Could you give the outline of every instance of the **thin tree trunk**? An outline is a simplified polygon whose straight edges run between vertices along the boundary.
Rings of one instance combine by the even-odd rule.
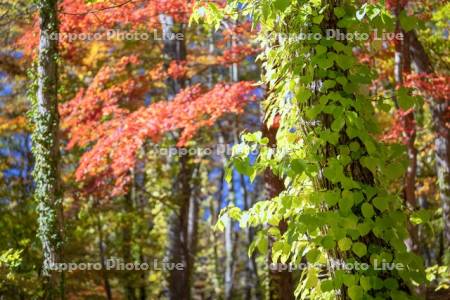
[[[192,196],[192,188],[191,184],[194,168],[192,164],[192,159],[188,148],[178,148],[180,153],[184,152],[187,154],[179,154],[179,160],[180,170],[176,179],[174,188],[178,211],[173,213],[169,219],[169,231],[168,254],[171,263],[180,263],[184,265],[184,270],[171,269],[168,280],[169,284],[169,299],[175,300],[192,299],[191,293],[192,281],[194,266],[195,248],[197,236],[197,224],[198,206],[195,199]],[[165,57],[168,61],[173,60],[182,61],[186,59],[186,49],[185,40],[170,39],[170,35],[174,32],[174,21],[172,17],[167,15],[161,14],[159,17],[161,22],[164,39],[164,53]],[[170,88],[169,95],[174,97],[186,84],[186,80],[182,78],[176,80],[169,78],[166,85]],[[184,24],[178,24],[179,28],[179,33],[184,33]]]
[[[416,134],[416,129],[414,111],[411,109],[404,113],[402,122],[404,128],[403,137],[406,143],[407,153],[409,163],[404,180],[404,198],[408,207],[412,210],[417,208],[416,198],[415,193],[416,189],[417,159],[417,150],[415,146]],[[400,13],[404,8],[398,0],[395,10],[396,22],[396,32],[404,35],[404,40],[395,40],[395,55],[394,76],[396,88],[404,87],[404,77],[411,72],[411,63],[409,47],[408,33],[402,30],[399,17]],[[408,223],[408,230],[411,236],[406,240],[406,244],[409,250],[417,254],[420,252],[420,249],[418,237],[418,228],[409,222]]]
[[[225,300],[231,300],[233,295],[232,292],[233,290],[234,272],[233,241],[233,223],[230,217],[226,216],[223,221],[224,221],[225,233],[224,231],[225,247],[225,260],[224,283],[224,295]],[[232,193],[229,197],[233,197]]]
[[[33,174],[35,185],[35,198],[37,203],[39,231],[38,235],[42,243],[44,260],[43,276],[44,288],[44,299],[64,298],[64,279],[63,274],[50,270],[52,265],[59,262],[62,258],[62,194],[59,175],[59,162],[60,158],[58,133],[59,129],[59,119],[57,95],[58,83],[57,58],[58,52],[58,41],[54,38],[58,33],[57,0],[42,0],[37,2],[39,8],[40,22],[39,54],[37,72],[37,91],[36,98],[32,95],[32,115],[34,126],[32,138],[33,146],[32,150],[35,162]]]
[[[273,270],[269,267],[269,299],[291,300],[295,299],[294,294],[294,286],[291,272],[287,269],[281,270]],[[277,196],[285,189],[283,181],[268,168],[264,173],[265,189],[271,199]],[[273,126],[269,129],[265,123],[263,126],[263,135],[269,139],[268,146],[274,149],[276,148],[276,138],[277,128]],[[279,224],[279,228],[281,235],[285,232],[287,228],[286,220],[281,220]],[[273,243],[273,239],[269,239],[269,248],[270,250]],[[269,251],[269,261],[271,256],[271,251]]]
[[[175,189],[177,202],[179,209],[170,216],[168,255],[171,263],[180,263],[184,265],[184,270],[171,270],[169,276],[169,298],[174,300],[183,299],[191,299],[192,274],[193,266],[193,258],[194,254],[188,246],[193,243],[189,241],[189,215],[192,189],[191,187],[192,171],[191,158],[188,154],[180,156],[180,165],[181,169],[179,172]]]
[[[441,202],[444,225],[444,249],[450,249],[450,149],[449,145],[450,137],[450,130],[446,125],[446,116],[448,113],[448,103],[442,101],[433,103],[433,107],[432,109],[435,129],[436,133],[435,142],[435,151],[436,167],[439,191]]]
[[[220,267],[218,245],[219,238],[218,235],[218,231],[212,230],[211,234],[213,246],[214,268],[214,291],[218,291],[220,289],[221,275],[222,273]],[[222,168],[221,172],[220,181],[218,192],[218,197],[212,197],[210,201],[211,228],[213,228],[217,222],[220,211],[220,207],[224,186],[224,182],[225,172]],[[216,199],[218,200],[216,205]]]
[[[446,122],[448,122],[448,102],[443,99],[435,99],[431,98],[431,108],[433,119],[433,125],[435,133],[435,153],[436,169],[440,199],[443,212],[444,230],[444,248],[450,248],[450,150],[449,146],[450,134],[450,129],[446,126]],[[409,35],[410,49],[412,60],[418,73],[426,73],[430,74],[434,72],[434,69],[428,56],[423,46],[418,39],[416,34],[413,30]]]
[[[132,243],[132,235],[133,227],[132,218],[130,215],[133,211],[133,206],[134,188],[130,188],[132,189],[125,195],[124,202],[124,210],[126,214],[122,230],[122,255],[125,263],[132,262],[132,255],[131,251]],[[137,300],[136,291],[133,284],[132,273],[127,271],[122,275],[126,276],[123,278],[124,284],[125,295],[127,300]],[[134,178],[133,183],[134,185]]]
[[[254,299],[261,299],[261,290],[260,283],[256,261],[254,252],[252,255],[248,257],[246,265],[246,286],[245,299],[249,300]],[[244,206],[244,210],[248,210],[253,205],[251,197],[248,194],[244,177],[241,173],[240,178],[240,182],[242,189],[243,198]],[[252,244],[254,237],[254,228],[248,228],[246,233],[247,241],[247,248]],[[252,290],[254,290],[255,298],[252,297]]]
[[[105,245],[101,220],[99,212],[97,212],[97,222],[98,240],[99,238],[98,245],[99,252],[101,267],[102,265],[102,271],[101,269],[103,282],[106,298],[108,300],[112,300],[112,296],[111,287],[108,276],[105,263],[106,259],[105,254]]]

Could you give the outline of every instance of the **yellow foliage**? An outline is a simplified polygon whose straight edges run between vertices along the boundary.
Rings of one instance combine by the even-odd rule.
[[[0,116],[0,134],[3,134],[13,132],[22,131],[26,131],[27,127],[27,121],[25,117],[23,116],[19,116],[12,119],[5,118]]]
[[[104,59],[108,56],[108,47],[103,43],[97,42],[93,42],[92,44],[91,42],[91,47],[89,48],[87,56],[84,58],[82,63],[87,66],[90,67],[96,66],[96,65],[98,61],[102,61]]]

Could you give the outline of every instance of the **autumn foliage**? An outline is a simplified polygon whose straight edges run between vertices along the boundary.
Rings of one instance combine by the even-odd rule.
[[[135,165],[137,153],[146,140],[157,142],[166,132],[180,130],[180,134],[177,145],[182,147],[191,139],[200,128],[213,125],[216,120],[227,113],[242,113],[244,108],[255,97],[250,93],[254,89],[252,82],[240,82],[232,84],[220,83],[207,92],[198,84],[183,90],[171,101],[160,101],[147,106],[143,106],[133,111],[126,106],[132,107],[137,98],[143,95],[142,82],[146,79],[139,77],[129,78],[109,87],[108,82],[125,73],[128,66],[138,63],[137,57],[124,57],[113,67],[105,67],[98,73],[90,87],[86,91],[80,90],[76,97],[61,107],[61,111],[63,118],[63,125],[70,137],[67,147],[71,150],[74,146],[85,147],[93,144],[92,148],[83,155],[76,173],[76,179],[88,182],[99,190],[106,185],[113,185],[112,195],[117,195],[123,193],[129,180],[129,172]]]

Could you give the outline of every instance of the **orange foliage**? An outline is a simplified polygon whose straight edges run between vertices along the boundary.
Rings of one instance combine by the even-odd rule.
[[[254,48],[250,45],[244,44],[246,45],[237,45],[223,51],[223,56],[218,58],[219,62],[226,65],[241,62],[247,57],[257,53],[259,50]]]
[[[104,33],[109,30],[130,26],[134,29],[150,30],[160,27],[159,14],[171,15],[176,23],[187,23],[193,7],[193,2],[182,0],[143,0],[133,1],[121,0],[121,2],[109,0],[101,1],[90,4],[83,0],[64,0],[59,4],[60,36],[59,34],[60,46],[64,55],[69,58],[76,54],[77,50],[77,40],[83,40],[83,34]],[[23,50],[26,56],[31,57],[35,54],[38,42],[38,36],[39,32],[37,15],[36,15],[32,27],[24,30],[24,34],[20,37],[16,43],[17,47]],[[78,38],[74,38],[76,33]]]
[[[218,119],[226,113],[241,113],[248,102],[254,99],[251,93],[253,87],[251,82],[240,82],[233,84],[217,84],[211,91],[204,92],[199,84],[182,90],[172,101],[162,101],[154,103],[147,107],[142,107],[132,112],[125,109],[119,109],[117,100],[109,101],[100,100],[89,93],[79,95],[63,107],[65,128],[69,131],[70,141],[68,147],[79,146],[86,146],[90,142],[96,141],[92,148],[82,156],[76,175],[77,180],[83,181],[96,190],[110,191],[106,186],[114,186],[110,195],[119,195],[126,191],[126,186],[130,181],[129,172],[135,165],[138,152],[145,140],[149,139],[156,142],[168,131],[181,130],[177,146],[182,147],[191,139],[199,129],[205,126],[211,126]],[[114,119],[102,122],[101,117],[105,110],[115,112]]]
[[[178,61],[174,60],[170,62],[170,63],[167,71],[168,75],[174,79],[180,79],[186,77],[188,69],[187,68],[187,62],[185,61]]]
[[[397,109],[394,113],[392,126],[389,129],[385,134],[381,136],[381,140],[387,142],[391,142],[396,143],[400,142],[406,144],[412,135],[415,134],[416,128],[416,124],[414,120],[409,117],[413,113],[413,109],[409,109],[405,111],[401,109]]]
[[[114,118],[120,119],[125,116],[129,111],[119,106],[119,102],[124,103],[130,103],[134,100],[140,99],[145,91],[144,78],[139,76],[129,76],[131,71],[127,69],[131,65],[137,65],[139,61],[136,56],[130,56],[124,57],[114,66],[105,66],[98,72],[92,83],[87,90],[81,89],[73,99],[67,103],[61,106],[60,110],[63,121],[62,127],[70,130],[71,138],[68,145],[68,149],[71,149],[74,145],[85,146],[103,136],[108,135],[110,131],[114,129],[106,122],[102,122],[102,120]],[[127,79],[111,84],[116,79],[123,79],[124,76]]]
[[[450,101],[450,76],[439,74],[430,74],[422,73],[420,74],[409,74],[406,79],[405,86],[416,88],[420,92],[425,95],[431,97],[437,101]]]

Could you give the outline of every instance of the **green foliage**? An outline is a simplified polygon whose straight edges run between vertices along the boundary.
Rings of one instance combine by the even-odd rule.
[[[347,0],[344,5],[337,7],[317,1],[295,2],[278,1],[274,2],[244,1],[246,8],[262,26],[262,36],[273,32],[291,35],[302,33],[322,33],[322,39],[286,40],[279,44],[262,38],[264,51],[259,58],[264,61],[265,75],[263,80],[271,90],[265,105],[267,123],[270,125],[275,115],[280,116],[276,151],[260,140],[261,133],[243,134],[242,143],[235,147],[231,161],[238,171],[253,178],[268,168],[284,180],[286,189],[280,196],[253,206],[249,211],[233,215],[246,219],[245,226],[256,226],[262,224],[277,226],[281,218],[288,221],[288,231],[278,237],[272,248],[273,261],[300,261],[305,248],[312,249],[306,252],[306,260],[315,263],[323,253],[327,259],[333,259],[337,250],[346,262],[370,262],[368,269],[320,275],[325,279],[318,280],[318,271],[313,269],[306,270],[305,279],[298,286],[296,294],[304,296],[343,288],[342,284],[331,285],[330,280],[342,281],[350,299],[363,299],[368,292],[374,298],[389,294],[410,299],[409,292],[400,289],[398,282],[410,286],[424,281],[423,267],[415,255],[406,251],[403,241],[406,237],[406,214],[398,196],[387,188],[392,181],[402,176],[405,169],[405,158],[400,146],[382,144],[374,136],[379,132],[371,99],[363,89],[374,79],[374,73],[365,66],[358,63],[352,53],[351,48],[360,46],[356,40],[341,43],[327,39],[324,33],[329,26],[352,32],[364,32],[371,28],[392,29],[392,19],[381,5],[367,4],[356,10],[356,3]],[[392,270],[387,273],[376,270],[376,261],[386,258],[405,265],[405,271]],[[416,101],[406,89],[398,92],[400,106],[405,109],[413,107]],[[259,154],[254,163],[250,165],[249,152],[258,150]],[[402,26],[409,28],[414,19],[403,16]],[[329,18],[330,8],[338,20],[335,26]],[[377,286],[371,283],[382,279],[385,285]],[[357,279],[361,277],[361,285],[357,285]],[[237,4],[232,0],[230,8]],[[304,120],[316,122],[311,125]]]

